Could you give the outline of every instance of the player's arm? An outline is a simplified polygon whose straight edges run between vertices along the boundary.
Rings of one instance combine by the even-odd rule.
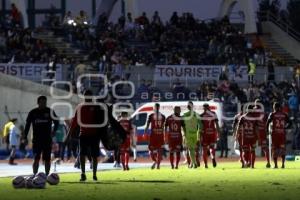
[[[201,134],[203,127],[202,121],[200,120],[200,116],[199,115],[195,115],[197,116],[198,125],[196,126],[198,126],[197,135],[197,141],[199,141],[200,143],[201,138]]]
[[[32,121],[33,121],[33,118],[32,111],[30,111],[27,117],[24,131],[24,139],[27,143],[28,139],[28,135]]]
[[[144,132],[145,135],[147,133],[151,122],[151,116],[153,115],[149,115],[148,120],[147,118],[147,122]]]
[[[168,117],[165,122],[164,127],[164,140],[166,144],[167,139],[167,135],[166,135],[169,131],[169,117]]]
[[[64,143],[67,143],[71,137],[74,133],[74,132],[77,128],[78,127],[77,114],[77,110],[75,114],[75,115],[71,121],[68,132],[67,133],[66,137],[64,141]]]
[[[271,134],[270,133],[269,130],[269,126],[273,119],[273,115],[271,112],[268,118],[266,123],[266,127],[267,133]]]
[[[215,115],[215,120],[214,121],[217,132],[217,138],[220,138],[221,129],[220,128],[218,121],[217,115],[215,113],[214,117]]]
[[[235,116],[232,126],[233,134],[233,138],[236,138],[237,136],[237,130],[238,116]]]
[[[53,132],[52,133],[52,137],[54,137],[59,125],[59,121],[56,119],[58,118],[54,110],[51,110],[52,114],[51,117],[54,124]]]
[[[235,137],[236,141],[238,136],[238,131],[240,130],[243,123],[243,117],[241,117],[238,121],[236,127],[236,134],[235,132],[236,139]]]

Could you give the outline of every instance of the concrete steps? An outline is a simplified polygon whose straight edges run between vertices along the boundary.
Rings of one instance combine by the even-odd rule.
[[[296,63],[296,58],[294,57],[289,53],[273,39],[272,38],[271,36],[266,34],[266,35],[261,36],[261,38],[265,46],[265,48],[270,49],[273,54],[277,57],[281,58],[286,64],[288,66],[294,66],[297,62]]]
[[[45,43],[49,44],[52,47],[56,48],[58,52],[59,55],[62,55],[70,59],[71,58],[84,61],[88,61],[88,57],[89,57],[86,51],[84,51],[75,47],[70,43],[69,43],[62,37],[56,36],[53,31],[46,30],[42,30],[44,31],[41,31],[34,33],[34,38],[40,39]]]

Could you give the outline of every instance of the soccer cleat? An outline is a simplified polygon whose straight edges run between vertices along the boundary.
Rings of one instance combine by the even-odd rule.
[[[153,162],[152,167],[151,165],[151,169],[155,169],[156,165],[156,162]]]
[[[274,169],[278,169],[278,166],[276,165],[275,164]]]
[[[212,159],[213,167],[215,168],[217,165],[215,158]]]
[[[93,179],[94,181],[98,181],[96,174],[95,176],[94,174]]]
[[[128,172],[129,170],[129,166],[127,164],[126,167],[125,167]]]
[[[284,169],[285,167],[285,165],[283,163],[281,168]]]
[[[175,169],[178,169],[178,166],[175,166]]]
[[[86,181],[86,175],[85,174],[81,174],[81,178],[80,181],[82,182]]]
[[[206,170],[208,167],[208,165],[206,163],[205,166]]]
[[[267,163],[266,166],[266,168],[270,168],[271,167],[270,163]]]

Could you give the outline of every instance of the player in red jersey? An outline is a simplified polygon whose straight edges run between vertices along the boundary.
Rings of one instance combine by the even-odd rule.
[[[174,114],[173,114],[168,117],[167,117],[165,125],[165,133],[168,132],[168,140],[170,155],[170,161],[172,169],[174,169],[174,153],[176,153],[176,158],[175,169],[178,169],[178,165],[180,160],[182,148],[182,135],[181,131],[184,126],[184,122],[180,116],[181,110],[179,106],[175,106],[174,109]]]
[[[239,146],[240,156],[240,161],[242,165],[242,168],[244,168],[244,164],[242,145],[242,131],[241,127],[239,130],[237,127],[240,117],[244,114],[243,113],[241,110],[237,115],[235,115],[233,124],[232,128],[233,126],[233,138],[234,138],[237,143],[238,141]]]
[[[119,121],[121,125],[127,133],[127,137],[123,144],[120,147],[120,155],[121,161],[123,168],[124,172],[125,170],[129,170],[129,166],[128,165],[130,154],[129,154],[131,143],[132,142],[134,141],[133,136],[133,127],[129,119],[128,118],[128,113],[126,112],[122,112],[121,115],[121,117]]]
[[[210,154],[212,159],[213,167],[216,167],[217,165],[216,161],[215,156],[216,143],[219,137],[220,129],[218,124],[218,120],[217,116],[214,112],[209,109],[209,104],[205,104],[203,105],[204,111],[200,116],[200,118],[202,122],[203,127],[202,128],[202,133],[200,137],[200,139],[202,147],[203,158],[205,166],[205,168],[208,168],[207,161],[208,154],[207,156],[208,149],[209,151],[210,149]]]
[[[280,108],[281,108],[279,103],[274,103],[273,107],[273,111],[269,116],[267,122],[267,129],[271,123],[272,125],[271,131],[270,133],[272,137],[272,154],[275,166],[273,167],[278,169],[277,160],[280,155],[282,159],[282,168],[285,168],[285,151],[286,135],[285,128],[287,128],[290,123],[289,120],[288,116],[286,113],[282,112]]]
[[[144,133],[145,134],[146,134],[151,123],[151,131],[150,135],[149,146],[148,147],[150,152],[150,156],[153,161],[153,163],[151,167],[151,169],[155,169],[155,165],[159,170],[160,168],[160,164],[162,157],[162,150],[164,143],[164,134],[165,116],[159,112],[160,106],[157,102],[154,106],[154,113],[150,114],[148,118],[146,127]]]
[[[269,152],[267,138],[267,130],[266,128],[267,116],[264,112],[263,107],[259,99],[255,100],[255,113],[258,121],[257,126],[258,124],[258,143],[261,147],[261,148],[264,153],[265,157],[267,161],[266,167],[269,168],[271,167],[270,162]]]
[[[255,114],[253,111],[253,107],[252,105],[248,105],[247,109],[245,114],[241,116],[237,126],[237,130],[241,130],[242,141],[243,159],[245,163],[244,167],[250,167],[254,168],[255,160],[256,157],[255,152],[256,144],[258,136],[256,135],[258,134],[257,127],[257,119]]]

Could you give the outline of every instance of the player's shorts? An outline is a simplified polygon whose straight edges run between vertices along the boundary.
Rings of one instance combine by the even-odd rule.
[[[285,134],[273,134],[272,137],[272,147],[275,148],[285,148],[286,141]]]
[[[33,156],[34,160],[39,160],[42,154],[42,159],[45,161],[50,161],[51,159],[52,142],[45,142],[37,141],[32,144],[32,146]]]
[[[151,133],[150,136],[149,143],[149,147],[148,145],[149,150],[155,150],[163,148],[164,142],[164,135],[162,134],[155,134]]]
[[[91,136],[80,136],[79,144],[80,148],[80,155],[84,155],[85,156],[91,155],[93,157],[98,157],[100,154],[100,147],[99,149],[100,142],[99,138]]]
[[[120,149],[120,151],[129,151],[130,149],[130,137],[127,137],[124,142],[125,143],[121,144]]]
[[[268,146],[267,145],[267,136],[265,131],[261,131],[260,133],[259,131],[259,139],[258,140],[259,146],[264,147]]]
[[[168,142],[169,146],[169,150],[172,151],[181,151],[182,149],[182,137],[169,137]]]
[[[249,147],[254,148],[256,147],[256,143],[257,141],[256,137],[252,137],[254,138],[243,138],[242,141],[242,148],[247,148]]]
[[[213,134],[203,134],[202,136],[201,145],[204,146],[208,146],[215,145],[217,141],[217,134],[215,133],[211,133]]]

